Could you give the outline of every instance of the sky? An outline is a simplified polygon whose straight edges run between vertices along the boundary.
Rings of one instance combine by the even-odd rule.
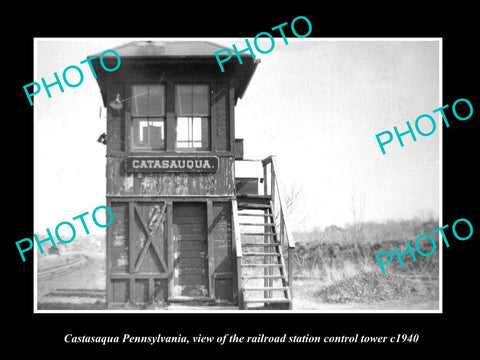
[[[431,111],[441,106],[441,44],[439,39],[366,39],[318,38],[290,39],[286,46],[281,38],[275,38],[275,48],[268,54],[257,54],[261,61],[242,99],[238,101],[235,111],[236,137],[244,139],[244,157],[250,159],[260,159],[276,154],[286,191],[296,188],[302,193],[292,213],[294,231],[308,230],[314,227],[341,226],[354,221],[379,221],[419,218],[438,218],[440,211],[440,139],[442,130],[440,115]],[[105,146],[95,141],[106,129],[106,121],[99,88],[85,64],[79,65],[88,55],[114,48],[133,40],[169,40],[160,38],[58,39],[36,38],[35,43],[35,82],[44,77],[47,83],[54,81],[53,72],[61,75],[67,66],[76,65],[84,70],[84,81],[76,88],[65,87],[62,94],[57,87],[51,89],[52,97],[48,98],[44,91],[34,97],[34,231],[42,232],[87,211],[91,214],[96,207],[105,204]],[[400,131],[405,131],[407,120],[414,126],[416,117],[429,113],[437,122],[437,130],[427,138],[418,135],[415,143],[408,134],[403,137],[406,146],[401,147],[396,139],[386,146],[386,155],[382,153],[374,135],[397,126]],[[245,40],[241,38],[207,38],[199,40],[211,41],[229,48],[235,43],[240,50]],[[249,175],[253,168],[237,166],[237,176]],[[86,218],[92,232],[105,231]],[[426,133],[432,126],[422,122],[419,127]],[[260,43],[261,49],[269,49],[269,40]],[[69,81],[76,82],[73,72],[69,72]],[[30,105],[25,97],[25,107]]]

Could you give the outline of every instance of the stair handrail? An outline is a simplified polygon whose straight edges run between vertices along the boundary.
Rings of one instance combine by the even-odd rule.
[[[270,194],[275,207],[275,191],[278,196],[278,201],[280,206],[279,210],[280,224],[280,232],[283,232],[286,237],[288,248],[288,282],[291,301],[290,306],[292,306],[293,298],[293,253],[295,249],[295,242],[288,226],[289,220],[286,206],[285,205],[281,187],[279,185],[281,182],[280,171],[275,156],[272,155],[261,161],[264,169],[264,178],[267,174],[266,167],[270,162],[271,168],[271,186],[273,187]],[[267,178],[264,179],[265,185],[265,189],[267,189]],[[283,247],[283,233],[280,239]]]
[[[271,166],[271,170],[272,176],[276,186],[275,186],[278,197],[280,207],[279,211],[281,212],[281,216],[283,216],[285,232],[286,233],[287,243],[289,248],[295,248],[295,243],[292,235],[287,223],[289,223],[288,213],[287,213],[283,198],[282,191],[279,185],[281,183],[279,173],[280,173],[277,161],[276,156],[272,155],[262,160],[263,167],[266,167],[270,162]],[[273,198],[275,194],[271,194],[272,198]],[[263,180],[266,182],[266,179]]]
[[[232,199],[232,228],[234,236],[234,242],[236,258],[237,279],[238,297],[239,308],[244,310],[243,285],[243,280],[241,267],[243,254],[242,252],[242,248],[240,230],[238,211],[238,205],[236,199]]]
[[[239,216],[238,215],[238,206],[237,201],[236,199],[232,199],[233,221],[234,231],[236,250],[236,256],[241,258],[243,256],[242,251],[241,241]]]

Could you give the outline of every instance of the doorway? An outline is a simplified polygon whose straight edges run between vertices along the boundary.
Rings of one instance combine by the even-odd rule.
[[[205,203],[186,203],[178,202],[173,204],[173,249],[174,271],[174,297],[185,297],[189,298],[202,297],[208,297],[208,242],[207,219],[207,211]]]

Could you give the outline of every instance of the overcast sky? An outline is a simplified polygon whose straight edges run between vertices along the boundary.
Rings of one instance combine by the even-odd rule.
[[[440,174],[439,169],[441,124],[438,113],[433,116],[432,110],[441,106],[440,59],[440,44],[438,39],[303,39],[290,39],[287,46],[280,37],[272,53],[259,55],[261,61],[243,98],[238,101],[236,109],[236,138],[244,138],[245,158],[261,159],[273,154],[277,156],[287,190],[294,185],[303,193],[293,218],[305,220],[293,225],[294,230],[308,229],[314,226],[344,225],[353,221],[353,208],[358,216],[356,220],[375,221],[435,217],[439,215]],[[36,82],[45,77],[47,83],[52,82],[54,71],[60,76],[68,65],[78,65],[84,70],[84,82],[76,88],[65,87],[64,93],[52,87],[52,98],[47,98],[44,91],[35,97],[35,136],[34,171],[35,231],[44,232],[46,228],[54,229],[58,223],[105,204],[105,146],[95,141],[105,129],[106,119],[99,117],[102,102],[98,86],[85,65],[79,63],[89,55],[110,49],[136,39],[46,39],[36,39]],[[429,137],[417,136],[416,143],[408,136],[404,137],[405,146],[401,148],[397,140],[386,146],[387,155],[382,155],[374,134],[397,127],[406,131],[406,120],[413,124],[420,114],[431,114],[437,121],[437,131]],[[202,39],[230,47],[234,43],[241,49],[242,39]],[[103,231],[89,220],[93,232]],[[238,169],[239,176],[249,169]],[[267,50],[268,43],[260,47]],[[30,105],[25,97],[25,107]]]

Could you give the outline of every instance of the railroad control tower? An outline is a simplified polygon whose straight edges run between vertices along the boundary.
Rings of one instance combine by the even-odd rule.
[[[107,305],[111,308],[124,304],[145,304],[157,302],[180,302],[225,303],[238,305],[242,309],[257,305],[274,304],[291,309],[291,268],[286,262],[285,252],[293,249],[293,240],[289,237],[281,204],[276,195],[278,175],[275,169],[275,157],[269,157],[263,161],[265,190],[258,192],[259,180],[250,178],[235,179],[235,162],[243,158],[242,142],[235,140],[235,106],[245,92],[259,62],[242,53],[242,63],[231,61],[225,64],[225,72],[220,72],[214,53],[223,47],[204,41],[133,41],[114,49],[121,58],[121,66],[114,72],[97,71],[97,81],[104,105],[107,109],[106,138],[106,201],[114,216],[112,225],[107,228],[106,247]],[[117,58],[110,52],[103,57],[104,64],[116,64]],[[96,71],[101,68],[97,57],[92,63]]]

